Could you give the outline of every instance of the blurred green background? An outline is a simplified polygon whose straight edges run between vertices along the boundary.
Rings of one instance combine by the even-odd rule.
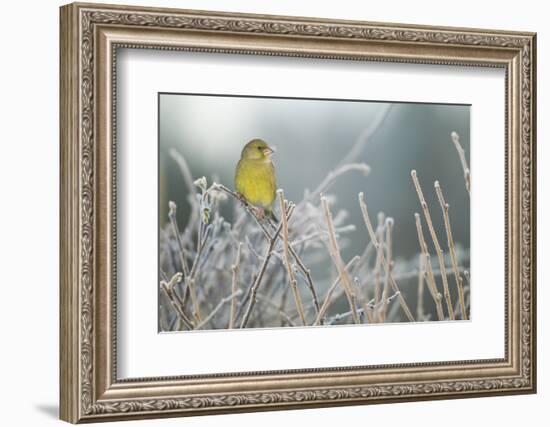
[[[213,178],[233,189],[233,175],[242,148],[251,138],[262,138],[278,150],[273,159],[276,169],[278,186],[284,189],[286,198],[298,202],[303,198],[305,189],[313,190],[343,159],[360,136],[390,104],[380,102],[273,98],[258,98],[172,94],[159,94],[159,143],[159,215],[161,226],[168,222],[167,209],[169,199],[178,204],[178,221],[182,229],[189,215],[188,193],[177,164],[169,154],[169,149],[176,149],[186,159],[194,179],[205,175],[210,183]],[[378,130],[369,140],[353,162],[366,162],[372,169],[368,177],[353,172],[339,179],[329,192],[337,196],[336,206],[349,212],[349,223],[355,224],[360,232],[353,235],[343,253],[346,259],[362,251],[368,241],[356,196],[361,190],[365,193],[373,221],[376,212],[381,211],[395,219],[394,240],[394,256],[409,258],[419,252],[413,212],[422,212],[410,176],[411,169],[416,169],[442,244],[446,245],[443,222],[433,185],[439,179],[449,205],[455,243],[468,250],[470,245],[470,204],[458,155],[450,137],[452,131],[458,132],[469,161],[470,107],[466,105],[392,103],[387,115]],[[231,203],[226,202],[222,214],[228,221],[232,221]]]

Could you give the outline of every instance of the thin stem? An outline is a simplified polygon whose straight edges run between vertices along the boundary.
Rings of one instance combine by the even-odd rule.
[[[160,284],[163,290],[169,299],[173,307],[180,319],[183,324],[189,329],[193,329],[193,323],[186,315],[183,310],[181,303],[181,301],[178,296],[173,290],[174,286],[182,280],[182,273],[177,273],[167,282],[162,280]]]
[[[323,303],[315,321],[313,325],[320,325],[322,320],[325,315],[328,308],[333,300],[333,295],[336,288],[340,282],[342,278],[341,274],[338,274],[338,277],[336,278],[327,292]],[[350,269],[355,262],[359,261],[360,257],[356,256],[351,259],[345,267],[346,271]]]
[[[458,153],[461,163],[463,171],[466,188],[469,194],[471,193],[471,176],[466,157],[465,151],[460,143],[460,138],[458,133],[453,131],[451,134],[451,138],[454,145]]]
[[[449,212],[449,204],[445,201],[441,187],[437,180],[434,185],[443,214],[448,246],[457,289],[462,319],[467,320],[468,318],[465,305],[464,291],[463,286],[462,279],[459,272],[457,259],[455,249],[454,241],[451,228]]]
[[[374,135],[381,127],[385,121],[394,105],[390,103],[382,107],[379,112],[377,116],[373,118],[369,125],[359,136],[353,146],[348,152],[345,157],[341,160],[340,164],[345,164],[355,160]]]
[[[231,266],[232,276],[232,295],[234,295],[231,301],[230,319],[228,329],[233,329],[235,324],[236,313],[237,301],[236,295],[237,289],[237,282],[238,272],[241,254],[242,242],[239,242],[237,246],[237,251],[234,262]]]
[[[172,231],[176,240],[178,247],[179,251],[179,255],[183,273],[186,278],[189,274],[189,269],[186,260],[186,254],[180,232],[177,223],[176,216],[177,206],[175,202],[169,201],[169,219],[172,227]]]
[[[231,190],[222,184],[213,183],[211,187],[207,191],[207,192],[212,189],[222,191],[231,196],[242,204],[247,212],[250,214],[267,239],[270,240],[271,236],[265,225],[261,222],[256,213],[256,208],[243,198],[238,195],[237,193]]]
[[[395,293],[396,293],[402,309],[410,322],[415,322],[414,318],[394,278],[387,260],[383,252],[382,253],[382,262],[385,269],[385,273],[389,276],[390,283]],[[371,241],[377,251],[381,245],[377,238],[368,214],[367,206],[364,198],[364,194],[361,192],[358,197],[360,206],[364,221],[368,231]]]
[[[231,301],[237,297],[238,296],[242,294],[242,290],[238,289],[237,291],[226,297],[221,299],[220,301],[215,308],[211,311],[209,315],[204,318],[196,327],[195,329],[199,330],[200,329],[210,322],[213,318],[221,309],[225,304]]]
[[[256,298],[262,303],[267,305],[276,310],[283,319],[287,322],[289,326],[296,326],[289,315],[280,307],[276,304],[272,302],[269,298],[259,293],[257,293]]]
[[[426,273],[425,262],[425,258],[422,252],[419,256],[419,266],[418,277],[417,300],[417,317],[421,322],[424,318],[424,305],[423,301],[424,297],[424,286]]]
[[[444,291],[444,295],[450,319],[455,320],[454,311],[449,289],[443,252],[439,243],[433,224],[428,206],[426,202],[415,170],[411,170],[411,176],[424,214],[424,215],[438,258],[440,269],[442,272],[442,279]]]
[[[356,324],[361,323],[357,312],[356,301],[356,297],[353,288],[353,284],[348,272],[347,271],[341,256],[335,233],[332,215],[329,208],[327,199],[322,196],[321,199],[322,204],[329,237],[329,252],[335,264],[340,276],[348,302],[353,313],[353,319]]]
[[[330,187],[340,176],[353,171],[357,171],[361,173],[366,177],[370,172],[370,167],[363,163],[350,163],[339,167],[335,170],[328,173],[326,177],[317,188],[306,196],[304,198],[298,205],[298,207],[301,207],[307,203],[312,202]]]
[[[199,209],[198,208],[198,203],[194,196],[196,188],[192,176],[190,169],[184,157],[175,149],[171,149],[169,153],[171,157],[175,160],[179,167],[184,182],[187,188],[188,194],[193,195],[187,199],[190,205],[190,210],[191,214],[187,223],[185,230],[191,231],[197,222]]]
[[[318,313],[320,308],[319,303],[318,297],[313,282],[310,269],[307,268],[300,257],[298,255],[293,247],[293,243],[289,241],[288,249],[290,253],[296,262],[297,267],[299,268],[304,275],[309,290],[310,290],[316,311]],[[270,220],[269,223],[273,230],[277,227]]]
[[[302,303],[300,294],[298,289],[296,275],[292,267],[290,255],[290,249],[288,233],[288,225],[286,215],[281,215],[282,231],[284,254],[284,263],[286,267],[297,310],[303,325],[306,326],[306,320]],[[277,195],[281,212],[285,212],[286,209],[283,189],[277,190]]]
[[[418,213],[415,213],[415,220],[417,231],[418,238],[422,255],[423,255],[424,259],[423,265],[424,265],[426,271],[427,277],[428,288],[435,303],[439,321],[444,320],[444,315],[441,301],[442,297],[438,290],[435,278],[427,245],[424,236],[420,216]]]
[[[387,258],[389,264],[390,272],[392,272],[393,268],[393,264],[392,257],[393,259],[392,248],[392,240],[394,220],[390,217],[386,219],[385,228],[386,231],[385,236],[386,260]],[[385,277],[382,297],[382,301],[386,301],[388,299],[390,288],[389,274],[386,274]],[[386,317],[387,311],[387,304],[383,304],[380,313],[379,312],[381,322],[384,322]]]
[[[378,310],[383,306],[387,306],[396,298],[400,295],[396,293],[385,300],[381,301],[376,305],[373,300],[365,304],[365,308],[358,309],[359,313],[368,315],[369,311]],[[331,325],[338,321],[339,321],[351,316],[352,312],[348,311],[349,312],[340,313],[335,315],[327,320],[326,323],[327,325]]]
[[[265,272],[272,255],[273,249],[283,225],[281,221],[273,237],[270,237],[267,248],[266,253],[259,271],[253,284],[251,288],[249,300],[247,308],[244,315],[241,323],[240,328],[245,328],[248,322],[251,313],[253,308],[256,301],[256,294]],[[294,206],[290,206],[286,219],[289,220],[291,216],[294,211]]]
[[[246,291],[243,298],[238,307],[236,315],[236,319],[240,318],[242,312],[247,305],[254,285],[256,281],[257,275],[255,275],[252,281]],[[247,235],[245,238],[248,245],[249,251],[260,260],[265,261],[265,257],[257,253],[252,246],[252,245]],[[268,243],[272,240],[272,236],[267,232],[266,236]],[[286,213],[288,218],[289,218],[290,209],[287,209]],[[270,254],[275,254],[275,250],[271,250]],[[275,240],[279,236],[275,236]],[[272,244],[275,245],[275,242]],[[274,231],[277,232],[277,230]]]
[[[189,294],[191,299],[191,303],[193,307],[193,314],[196,320],[199,322],[201,321],[201,317],[200,310],[197,293],[196,288],[195,280],[191,278],[187,278],[186,280],[187,286],[188,291],[189,289]]]
[[[374,268],[373,272],[374,276],[374,296],[375,304],[378,305],[381,299],[381,279],[382,259],[384,248],[382,244],[376,248],[376,259]],[[383,237],[384,233],[384,215],[381,211],[378,215],[378,222],[376,231],[376,235],[377,241],[382,242]]]

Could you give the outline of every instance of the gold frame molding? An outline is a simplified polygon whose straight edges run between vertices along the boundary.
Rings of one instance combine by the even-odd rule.
[[[77,3],[61,7],[60,66],[61,211],[60,226],[60,417],[71,423],[296,408],[527,393],[536,392],[536,156],[535,131],[536,34],[532,33],[330,20]],[[264,372],[118,380],[116,374],[116,276],[115,187],[116,161],[114,154],[116,115],[116,50],[121,47],[359,60],[500,67],[506,71],[506,146],[505,272],[506,314],[504,359]]]

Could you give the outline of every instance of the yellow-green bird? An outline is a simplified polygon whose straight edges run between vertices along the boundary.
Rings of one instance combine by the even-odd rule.
[[[241,157],[236,167],[235,178],[235,186],[236,190],[245,200],[259,209],[259,215],[261,219],[266,214],[274,219],[272,205],[276,196],[276,182],[275,169],[270,157],[275,152],[266,142],[261,139],[256,138],[247,143],[244,147],[241,153]]]

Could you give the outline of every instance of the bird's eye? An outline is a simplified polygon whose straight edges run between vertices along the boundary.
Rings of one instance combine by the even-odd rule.
[[[261,150],[262,148],[258,146],[258,148],[257,146],[258,150]]]

